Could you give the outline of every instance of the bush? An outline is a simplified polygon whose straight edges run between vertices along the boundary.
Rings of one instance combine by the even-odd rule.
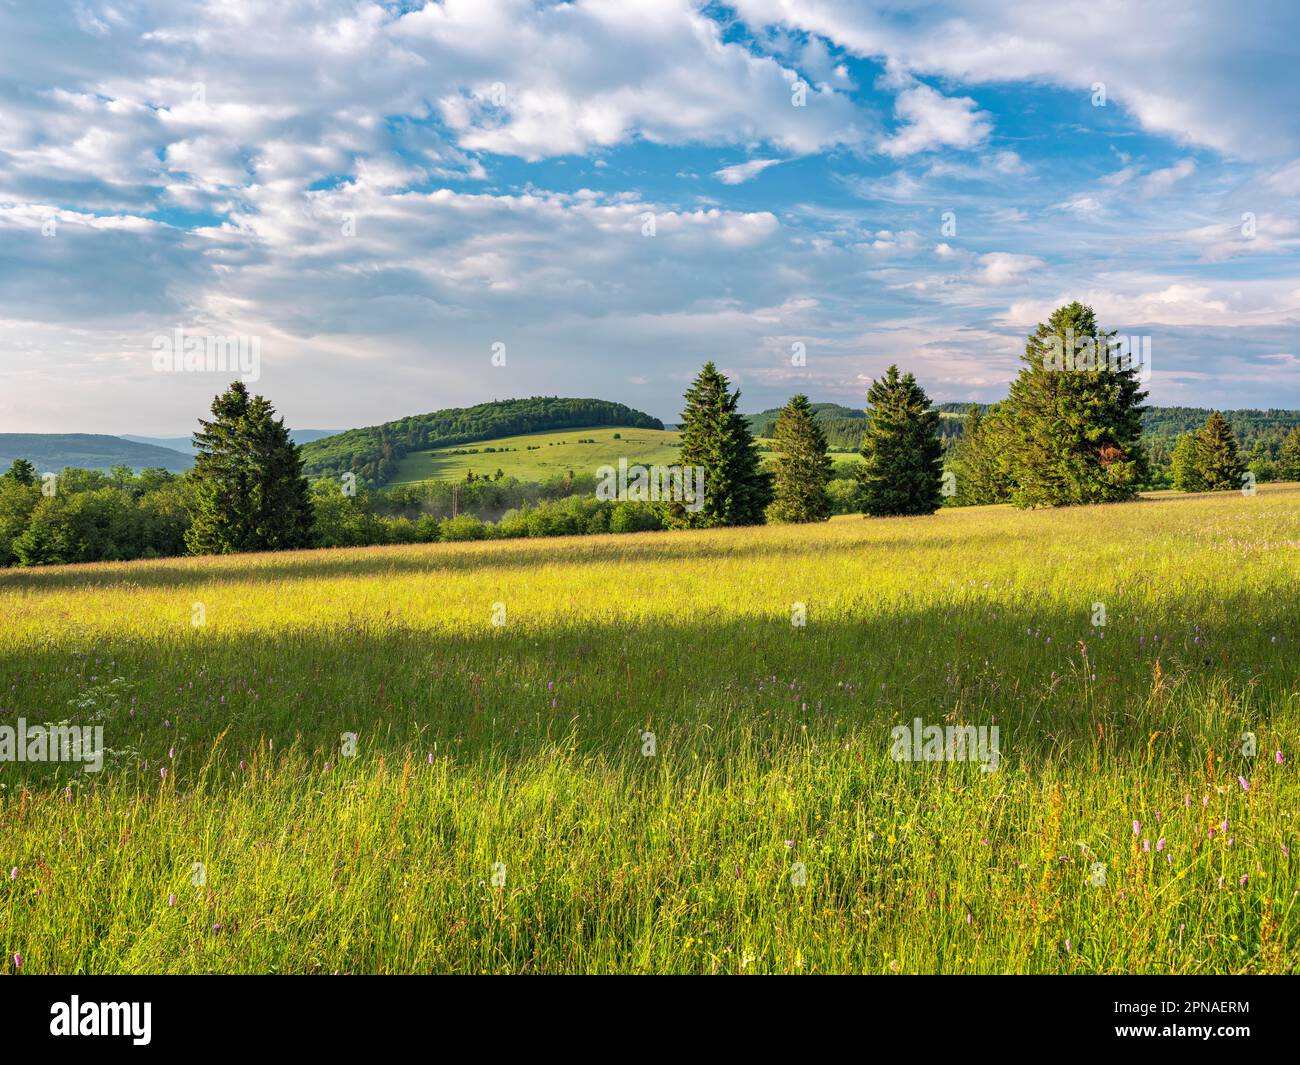
[[[456,542],[473,541],[485,539],[487,535],[487,529],[482,521],[476,516],[465,514],[452,518],[444,519],[439,526],[439,540],[447,542]]]
[[[664,528],[660,513],[653,505],[622,500],[614,505],[609,522],[609,531],[613,533],[628,533],[659,530]]]

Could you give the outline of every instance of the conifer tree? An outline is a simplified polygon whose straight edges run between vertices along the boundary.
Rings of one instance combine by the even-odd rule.
[[[1205,484],[1200,472],[1199,463],[1198,434],[1194,432],[1186,432],[1179,435],[1172,453],[1170,462],[1172,483],[1175,490],[1185,492],[1197,492],[1205,490]]]
[[[1197,471],[1206,491],[1241,487],[1244,464],[1241,459],[1236,439],[1226,419],[1217,410],[1209,416],[1205,425],[1197,435]]]
[[[706,363],[685,396],[686,404],[682,417],[680,462],[683,467],[704,467],[704,504],[693,510],[679,501],[665,505],[665,523],[672,527],[689,528],[758,524],[764,522],[764,511],[772,499],[771,476],[761,469],[761,458],[746,418],[738,412],[739,390],[731,392],[728,380],[711,361]]]
[[[273,406],[261,396],[251,398],[244,383],[236,380],[225,393],[214,398],[211,421],[200,419],[201,430],[194,434],[196,457],[192,478],[191,524],[185,535],[189,552],[199,554],[296,548],[310,544],[312,514],[307,482],[302,473],[298,448],[291,441],[282,419],[275,419]]]
[[[1099,330],[1092,308],[1074,302],[1059,308],[1028,337],[1021,372],[1012,384],[1005,408],[1010,438],[1011,502],[1020,507],[1049,506],[1115,501],[1133,498],[1147,475],[1147,461],[1140,443],[1143,398],[1136,365],[1120,366],[1111,361],[1109,344],[1114,335]]]
[[[778,454],[774,460],[775,498],[770,514],[774,521],[800,523],[828,520],[833,510],[827,486],[833,471],[825,435],[817,422],[806,395],[800,394],[792,398],[778,416],[774,430],[774,447]]]
[[[1004,442],[1004,424],[997,404],[985,416],[976,404],[972,404],[963,422],[962,434],[950,455],[949,466],[955,478],[955,504],[960,506],[989,504],[1006,502],[1008,495],[1008,480]]]
[[[1285,439],[1280,454],[1277,469],[1277,476],[1279,480],[1288,481],[1300,481],[1300,425],[1291,430]]]
[[[891,365],[883,378],[873,381],[868,393],[867,423],[863,438],[863,462],[859,472],[860,499],[864,513],[871,516],[932,514],[940,506],[942,499],[942,445],[938,436],[939,414],[931,406],[929,398],[911,373],[901,376],[896,365]]]
[[[37,480],[37,472],[35,466],[28,460],[24,458],[18,458],[13,461],[10,468],[4,476],[15,483],[26,486],[34,485]]]

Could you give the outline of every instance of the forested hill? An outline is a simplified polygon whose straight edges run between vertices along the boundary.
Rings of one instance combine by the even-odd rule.
[[[1242,409],[1222,411],[1240,445],[1248,451],[1260,440],[1269,456],[1275,458],[1287,433],[1300,423],[1300,411],[1280,409]],[[1143,435],[1149,446],[1162,453],[1170,449],[1179,434],[1202,427],[1212,411],[1207,408],[1169,407],[1148,407],[1143,416]],[[856,450],[860,449],[865,417],[864,411],[832,403],[817,403],[812,406],[832,449]],[[973,404],[986,414],[991,404],[978,403],[945,402],[935,404],[935,409],[946,415],[941,424],[940,433],[948,443],[960,436],[961,420]],[[771,436],[780,408],[747,416],[756,436]]]
[[[493,401],[466,408],[452,408],[421,415],[416,415],[371,427],[350,430],[302,446],[306,474],[312,477],[353,472],[365,484],[378,485],[390,479],[398,460],[410,452],[532,432],[600,426],[627,426],[631,428],[663,429],[662,421],[619,403],[595,399],[546,397]]]

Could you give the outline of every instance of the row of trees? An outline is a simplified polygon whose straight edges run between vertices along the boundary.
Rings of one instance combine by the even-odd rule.
[[[189,474],[65,471],[54,493],[44,493],[31,464],[20,460],[0,481],[0,564],[23,564],[369,544],[747,525],[765,522],[816,522],[852,508],[870,516],[931,514],[942,505],[1010,502],[1022,508],[1130,500],[1147,477],[1147,459],[1139,440],[1145,394],[1133,369],[1103,361],[1062,369],[1049,358],[1068,338],[1091,337],[1104,346],[1092,309],[1075,302],[1058,309],[1028,337],[1021,370],[1006,399],[983,413],[973,406],[945,468],[939,413],[913,375],[892,366],[868,390],[860,460],[852,483],[837,474],[816,407],[797,394],[780,410],[773,427],[773,462],[765,469],[749,420],[739,412],[740,391],[709,361],[686,392],[679,465],[706,470],[703,501],[621,502],[591,499],[593,478],[570,478],[555,486],[521,486],[514,478],[401,488],[379,497],[388,513],[377,513],[374,499],[348,473],[309,484],[300,452],[269,402],[237,382],[213,401],[211,419],[200,420],[195,467]],[[1232,431],[1223,416],[1214,413],[1200,431],[1182,436],[1174,452],[1175,486],[1190,491],[1240,486],[1244,467]],[[1287,438],[1278,466],[1281,477],[1300,480],[1299,427]],[[497,512],[495,525],[474,514],[456,514],[462,489],[468,505]]]
[[[1283,480],[1300,480],[1300,427],[1293,428],[1284,441],[1278,461],[1274,464],[1256,459],[1247,463],[1228,420],[1221,413],[1213,412],[1200,430],[1180,434],[1171,455],[1172,486],[1179,491],[1190,492],[1212,491],[1241,487],[1249,476],[1258,478],[1259,474]]]
[[[711,361],[701,371],[685,395],[680,465],[705,469],[705,500],[696,510],[676,500],[662,504],[668,527],[691,528],[757,524],[767,521],[801,523],[826,520],[839,508],[831,490],[834,471],[826,435],[806,395],[796,395],[780,411],[773,426],[772,467],[766,470],[748,419],[739,413],[739,393]],[[868,391],[867,423],[852,501],[854,508],[873,516],[933,513],[942,502],[942,444],[938,435],[939,415],[913,376],[893,366]]]
[[[1020,371],[1004,401],[983,414],[973,408],[945,472],[939,414],[915,378],[893,366],[869,387],[856,501],[863,513],[874,516],[933,514],[948,495],[956,503],[1011,503],[1022,508],[1122,501],[1133,498],[1148,475],[1147,458],[1140,442],[1144,398],[1137,367],[1098,357],[1074,363],[1076,338],[1086,338],[1094,352],[1108,352],[1112,334],[1100,330],[1093,309],[1074,301],[1057,310],[1028,337]],[[779,414],[774,428],[776,457],[770,473],[763,470],[746,420],[737,413],[739,395],[709,362],[686,395],[681,462],[705,466],[708,489],[707,505],[694,516],[677,510],[672,523],[697,526],[822,520],[832,512],[827,486],[831,467],[825,435],[806,396],[795,396]],[[1068,348],[1070,360],[1058,358]]]

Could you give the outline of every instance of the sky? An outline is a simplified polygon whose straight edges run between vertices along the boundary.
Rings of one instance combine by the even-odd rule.
[[[853,2],[849,0],[627,0],[410,2],[193,0],[0,0],[0,432],[188,433],[233,374],[156,370],[157,338],[223,336],[257,342],[256,384],[295,428],[350,428],[457,405],[531,394],[613,399],[674,422],[692,376],[712,358],[742,391],[747,412],[778,406],[795,393],[861,407],[869,382],[893,362],[914,373],[935,401],[999,400],[1016,372],[1027,334],[1057,306],[1075,298],[1094,307],[1102,328],[1151,339],[1151,404],[1300,409],[1300,6],[1292,0]]]

